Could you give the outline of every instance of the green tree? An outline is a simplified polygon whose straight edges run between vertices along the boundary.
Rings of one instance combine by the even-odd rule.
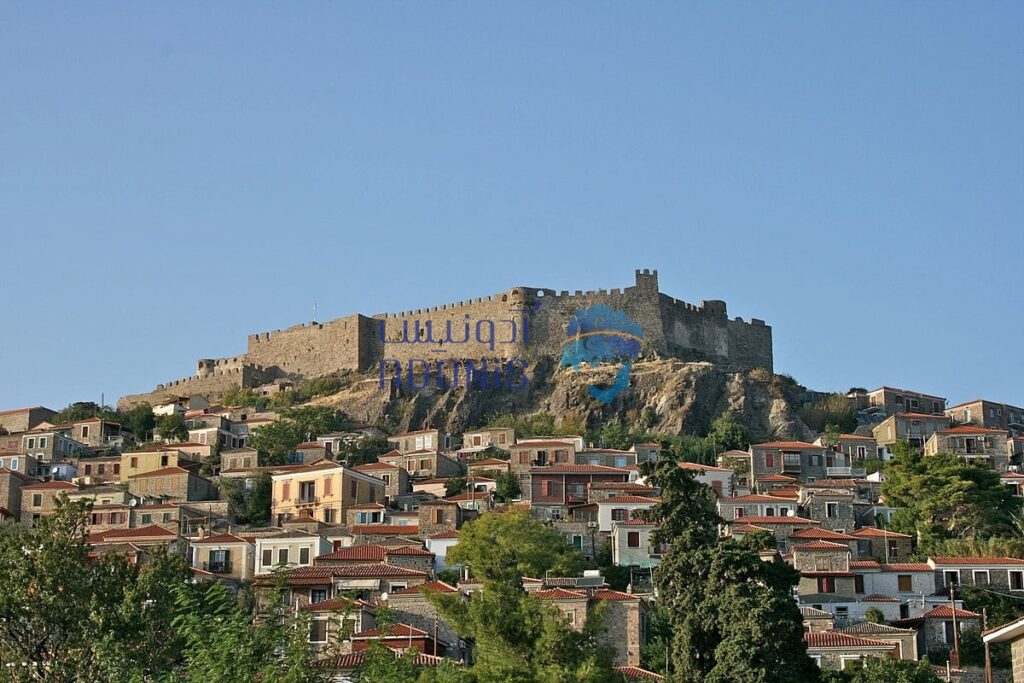
[[[163,415],[156,419],[155,428],[162,439],[168,440],[185,441],[188,437],[188,430],[183,415],[179,413],[171,413],[173,414]]]
[[[468,482],[465,477],[457,476],[455,477],[450,477],[445,484],[445,497],[457,495],[467,490]]]
[[[877,624],[886,624],[885,614],[878,607],[870,607],[865,612],[864,618],[867,622]]]
[[[713,443],[716,456],[720,453],[729,450],[746,450],[750,442],[748,431],[735,417],[732,413],[722,413],[712,423],[709,437]]]
[[[516,499],[520,497],[522,492],[519,476],[511,472],[507,472],[499,475],[496,481],[495,490],[495,498],[501,502],[508,502]]]
[[[117,414],[115,410],[109,406],[103,406],[91,401],[82,401],[70,404],[58,412],[51,422],[55,424],[60,424],[98,417],[110,420],[117,421]]]
[[[338,460],[344,460],[351,468],[362,464],[378,462],[378,457],[394,449],[386,436],[372,436],[358,439],[343,445],[336,455]]]
[[[137,443],[142,443],[148,441],[152,431],[155,427],[156,421],[152,411],[152,407],[147,403],[142,403],[127,410],[119,412],[117,421],[125,428],[129,430]]]
[[[995,536],[1008,535],[1012,529],[1012,515],[1016,507],[1009,489],[1000,483],[999,473],[982,466],[966,462],[954,455],[941,453],[925,457],[902,441],[893,447],[894,456],[887,466],[882,491],[889,505],[897,508],[892,524],[893,530],[915,535],[920,553],[929,553],[931,544],[948,539],[964,539],[972,537],[982,540]]]
[[[270,520],[272,501],[272,479],[270,473],[262,472],[249,489],[237,482],[227,479],[220,479],[221,490],[235,516],[238,523],[243,524],[265,524]]]
[[[519,585],[522,576],[540,577],[549,571],[558,575],[576,575],[584,565],[581,553],[567,544],[556,529],[533,518],[527,510],[510,509],[499,512],[490,512],[464,525],[460,531],[458,543],[447,552],[448,563],[469,565],[473,576],[483,579]]]
[[[351,423],[335,409],[325,406],[301,406],[282,410],[280,418],[253,431],[247,444],[266,456],[266,463],[272,465],[284,464],[287,456],[292,453],[299,444],[327,433],[349,429]]]
[[[419,670],[415,663],[417,654],[415,650],[411,650],[401,653],[397,653],[386,646],[382,641],[376,640],[370,642],[365,654],[364,659],[356,671],[360,683],[407,683],[418,680]]]
[[[890,658],[883,658],[869,657],[864,660],[864,666],[847,679],[851,683],[939,683],[940,679],[933,671],[927,661],[914,661]]]
[[[849,433],[857,428],[855,403],[842,394],[837,393],[825,396],[800,408],[798,414],[805,424],[814,432],[824,432],[827,426],[833,425],[843,433]]]
[[[696,482],[690,472],[669,461],[643,464],[642,473],[663,492],[660,502],[642,515],[655,523],[654,543],[671,543],[655,576],[661,606],[665,609],[672,633],[671,648],[672,680],[684,683],[793,683],[818,680],[817,668],[806,652],[801,614],[791,595],[800,573],[781,561],[762,561],[758,551],[775,546],[770,534],[752,534],[739,541],[718,541],[716,530],[719,521],[711,489]]]
[[[264,408],[269,404],[269,399],[251,388],[244,388],[237,384],[233,384],[221,397],[221,403],[225,406],[236,406],[240,407],[245,406],[260,408]]]

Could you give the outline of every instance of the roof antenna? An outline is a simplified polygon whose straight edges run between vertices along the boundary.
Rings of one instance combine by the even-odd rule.
[[[316,300],[314,300],[313,305],[313,316],[312,321],[315,322],[317,321],[317,304]]]

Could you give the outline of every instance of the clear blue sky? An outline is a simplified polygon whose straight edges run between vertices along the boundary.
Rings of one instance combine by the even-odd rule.
[[[687,300],[726,299],[731,315],[763,318],[774,327],[776,368],[819,390],[888,384],[940,393],[955,402],[981,396],[1023,405],[1021,340],[1024,335],[1024,52],[1022,3],[471,3],[465,2],[345,3],[86,3],[10,2],[0,5],[0,277],[2,316],[0,408],[119,396],[193,373],[195,358],[243,353],[247,334],[310,320],[315,299],[320,319],[434,305],[522,285],[575,289],[627,287],[637,267],[658,268],[663,291]]]

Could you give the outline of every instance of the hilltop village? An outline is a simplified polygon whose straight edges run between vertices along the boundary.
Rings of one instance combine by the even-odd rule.
[[[58,411],[40,406],[0,411],[0,558],[11,577],[0,613],[0,655],[45,679],[60,666],[112,666],[124,678],[217,669],[215,654],[252,646],[252,671],[289,680],[380,681],[610,681],[679,680],[882,681],[913,673],[916,680],[1010,681],[1011,667],[1024,677],[1024,408],[989,399],[950,405],[945,397],[886,386],[826,395],[772,373],[771,328],[758,320],[728,319],[724,301],[687,304],[659,292],[656,272],[637,270],[635,285],[622,290],[571,293],[521,287],[493,297],[394,315],[359,316],[251,336],[244,357],[198,361],[197,374],[106,406],[78,402]],[[376,382],[376,363],[414,363],[424,335],[457,362],[519,359],[558,375],[608,365],[619,367],[615,400],[601,387],[572,399],[560,413],[527,403],[453,433],[442,411],[404,420],[373,420],[343,411],[331,396],[353,381]],[[681,373],[687,366],[719,368],[729,385],[757,384],[783,421],[751,423],[739,400],[701,404],[708,420],[698,424],[667,420],[683,393],[629,409],[631,359]],[[60,646],[51,643],[52,623],[25,619],[50,573],[42,559],[25,565],[19,547],[47,548],[56,537],[63,561],[76,550],[84,599],[61,583],[46,604],[89,607]],[[157,643],[79,629],[97,619],[95,601],[118,594],[134,608],[158,603],[166,617]],[[504,349],[488,338],[444,349],[453,323],[473,320],[507,324]],[[208,633],[227,612],[238,621],[229,646]],[[579,306],[602,313],[597,328],[585,328],[573,312]],[[768,658],[773,673],[745,678],[738,673]],[[557,362],[568,338],[585,362]],[[129,579],[96,587],[114,566]],[[36,650],[23,644],[34,628],[48,646]],[[411,403],[434,386],[401,389]],[[164,650],[162,657],[131,658],[150,647]],[[150,598],[131,597],[135,585],[150,586]],[[615,354],[579,340],[599,337]]]

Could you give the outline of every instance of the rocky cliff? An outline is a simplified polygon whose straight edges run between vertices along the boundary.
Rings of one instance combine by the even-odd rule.
[[[314,403],[335,406],[355,419],[381,424],[396,432],[433,426],[454,434],[471,427],[486,425],[490,419],[502,415],[526,416],[548,412],[560,423],[578,424],[593,428],[612,418],[621,417],[628,427],[643,427],[658,435],[704,434],[715,417],[728,411],[744,424],[754,439],[812,439],[814,435],[795,413],[796,385],[763,370],[727,372],[715,364],[674,360],[652,360],[635,363],[628,388],[607,406],[588,395],[589,386],[611,384],[617,367],[605,366],[577,371],[557,367],[547,358],[529,367],[530,383],[524,390],[499,392],[476,389],[423,390],[419,391],[379,389],[377,376],[357,381],[334,395],[317,399]]]

